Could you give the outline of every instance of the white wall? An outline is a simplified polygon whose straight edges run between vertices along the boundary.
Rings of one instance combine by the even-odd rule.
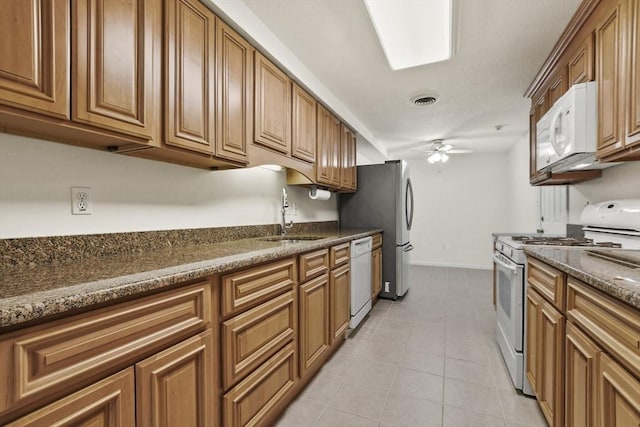
[[[423,159],[409,160],[415,196],[415,210],[414,223],[411,233],[411,240],[415,249],[410,257],[413,264],[482,268],[491,268],[491,232],[504,230],[507,226],[508,220],[507,205],[508,181],[504,175],[508,164],[508,157],[506,153],[453,156],[447,164],[430,165]]]
[[[279,223],[281,188],[286,185],[286,174],[259,168],[212,172],[160,162],[141,159],[0,133],[0,238],[48,236],[246,225]],[[290,218],[295,222],[328,221],[338,220],[336,195],[327,201],[313,201],[308,198],[306,188],[288,187],[290,203],[296,203],[298,214]],[[89,216],[71,216],[70,190],[72,186],[92,187],[93,214]]]
[[[509,218],[507,223],[504,228],[496,231],[499,232],[509,232],[522,233],[535,232],[539,225],[538,188],[530,185],[529,180],[529,136],[528,132],[519,139],[512,146],[508,153],[508,165],[507,174],[505,178],[508,183],[508,212]]]
[[[603,174],[601,178],[570,186],[569,191],[569,223],[580,223],[580,217],[582,210],[587,203],[591,203],[615,199],[634,198],[640,198],[640,161],[629,162],[603,170]]]

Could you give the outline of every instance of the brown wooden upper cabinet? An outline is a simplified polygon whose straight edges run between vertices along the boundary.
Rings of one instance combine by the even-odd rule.
[[[87,1],[72,1],[72,92],[72,117],[75,121],[133,136],[152,139],[158,127],[161,87],[161,19],[162,13],[160,0],[126,2],[114,1],[107,2]]]
[[[291,155],[291,82],[288,76],[256,50],[255,54],[254,97],[254,143],[269,148],[286,155]]]
[[[622,45],[621,40],[621,27],[623,20],[623,5],[620,1],[610,12],[606,17],[596,28],[596,73],[598,105],[598,125],[597,146],[599,155],[603,156],[610,152],[621,148],[620,127],[620,99],[621,91],[620,66]]]
[[[330,159],[331,155],[331,126],[332,116],[330,112],[318,103],[317,110],[317,148],[316,171],[316,179],[318,183],[329,185],[331,182],[331,163]]]
[[[629,61],[625,102],[626,106],[625,127],[625,147],[633,147],[636,154],[640,148],[640,43],[640,0],[634,0],[629,3],[628,11],[628,28],[627,33],[631,39],[627,42],[628,52],[627,57]]]
[[[556,101],[566,92],[568,88],[567,83],[567,69],[563,65],[553,77],[549,86],[548,93],[548,99],[547,110],[551,108]]]
[[[167,36],[165,45],[166,69],[165,115],[166,143],[170,145],[207,154],[213,154],[215,143],[215,30],[216,18],[199,0],[167,0],[165,13],[166,17],[166,32]]]
[[[569,86],[594,80],[594,46],[593,33],[590,32],[587,36],[584,41],[570,57],[568,61],[568,80]]]
[[[342,126],[341,141],[341,157],[340,161],[341,183],[341,188],[348,190],[355,190],[356,186],[356,177],[357,173],[356,168],[356,136],[350,129],[343,124]]]
[[[68,0],[42,0],[38,1],[6,0],[2,2],[2,13],[0,13],[0,104],[6,105],[65,119],[69,119],[69,72],[70,50],[68,39],[70,33]]]
[[[317,119],[316,108],[317,103],[315,99],[295,83],[292,83],[292,156],[305,161],[312,162],[316,162]]]
[[[251,45],[222,21],[217,19],[217,77],[218,81],[217,88],[217,112],[218,116],[217,125],[217,133],[216,156],[230,160],[247,163],[247,147],[252,136],[253,116],[252,106],[253,96],[253,49]]]
[[[342,123],[332,114],[330,124],[330,160],[329,164],[331,176],[330,181],[330,185],[335,188],[339,188],[341,184],[341,149],[342,127]]]
[[[638,107],[640,100],[640,91],[638,84],[640,67],[638,63],[640,34],[637,33],[640,20],[640,0],[619,0],[610,8],[609,12],[596,28],[596,80],[598,84],[598,147],[597,156],[605,161],[640,160],[640,114]]]

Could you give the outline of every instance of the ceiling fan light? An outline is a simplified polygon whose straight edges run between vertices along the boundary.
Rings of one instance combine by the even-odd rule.
[[[431,155],[427,158],[427,159],[430,164],[434,164],[436,161],[435,157],[435,153]]]
[[[442,153],[441,156],[441,161],[444,163],[448,161],[449,157],[446,153]]]

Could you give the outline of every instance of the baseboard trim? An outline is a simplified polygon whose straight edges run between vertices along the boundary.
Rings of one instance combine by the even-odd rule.
[[[447,263],[436,262],[411,260],[410,264],[420,266],[444,267],[453,268],[480,269],[478,270],[492,270],[493,266],[479,265],[469,264]]]

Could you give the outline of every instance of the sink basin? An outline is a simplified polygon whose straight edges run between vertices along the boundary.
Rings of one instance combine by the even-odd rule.
[[[322,239],[325,237],[317,236],[267,236],[269,237],[260,238],[259,240],[272,242],[291,243],[298,243],[304,241],[310,241]]]

